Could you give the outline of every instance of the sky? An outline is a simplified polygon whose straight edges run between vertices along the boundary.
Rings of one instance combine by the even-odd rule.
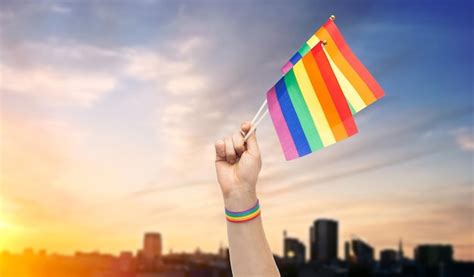
[[[474,191],[473,160],[474,143],[473,58],[473,1],[461,1],[202,1],[2,1],[0,5],[1,162],[0,167],[0,249],[19,251],[29,247],[67,254],[78,250],[114,253],[140,249],[144,232],[155,231],[162,233],[164,251],[216,251],[220,245],[226,245],[225,219],[221,194],[215,176],[213,142],[239,127],[241,121],[251,119],[264,99],[265,93],[281,77],[280,68],[309,36],[332,15],[351,48],[385,90],[386,97],[356,115],[359,132],[356,136],[295,161],[286,162],[270,119],[263,120],[257,132],[263,159],[263,167],[258,185],[263,221],[271,248],[277,255],[282,253],[283,230],[308,245],[310,224],[317,218],[331,218],[339,221],[339,254],[342,258],[343,241],[359,236],[378,250],[397,247],[399,239],[403,240],[405,253],[412,258],[415,245],[423,243],[453,243],[455,259],[474,260]]]

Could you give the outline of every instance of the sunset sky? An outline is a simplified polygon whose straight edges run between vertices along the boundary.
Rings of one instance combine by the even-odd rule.
[[[473,1],[238,1],[65,1],[1,1],[0,8],[1,137],[0,248],[18,252],[27,247],[44,248],[51,252],[72,253],[76,250],[114,252],[139,249],[145,231],[162,232],[165,251],[217,251],[220,244],[226,245],[225,220],[221,195],[215,178],[213,142],[238,127],[241,121],[251,119],[263,100],[265,93],[280,77],[280,68],[299,47],[332,14],[336,15],[336,23],[355,53],[384,88],[387,97],[356,115],[359,135],[296,161],[285,161],[270,119],[266,117],[257,133],[263,156],[263,168],[258,186],[264,224],[273,251],[281,255],[283,229],[308,245],[309,227],[316,218],[327,217],[340,221],[340,257],[344,241],[356,235],[373,245],[377,252],[383,248],[395,248],[400,238],[404,241],[406,254],[411,257],[415,245],[421,243],[450,243],[454,245],[456,259],[474,260],[474,177],[472,172],[474,147],[473,50]]]

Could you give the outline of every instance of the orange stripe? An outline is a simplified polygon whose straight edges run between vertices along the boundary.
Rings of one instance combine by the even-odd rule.
[[[337,47],[334,41],[330,35],[324,27],[319,29],[316,33],[317,37],[321,40],[326,40],[327,42],[325,48],[331,58],[338,67],[344,74],[354,87],[361,97],[366,105],[370,105],[372,103],[376,101],[376,99],[371,91],[367,85],[361,78],[359,75],[344,57]]]
[[[311,50],[317,65],[320,70],[322,76],[335,105],[338,112],[339,116],[343,122],[346,132],[349,136],[353,135],[357,132],[357,128],[353,119],[353,117],[345,97],[332,70],[328,60],[322,48],[322,45],[318,45]]]
[[[241,223],[249,221],[257,217],[261,214],[261,213],[260,209],[258,212],[252,215],[252,216],[245,219],[239,219],[241,220],[235,219],[233,219],[227,216],[227,220],[231,222],[237,223]]]
[[[316,95],[320,102],[336,141],[342,140],[347,137],[347,134],[339,116],[336,108],[334,104],[317,65],[312,54],[307,54],[302,59]]]
[[[354,69],[364,81],[377,99],[383,97],[384,93],[381,87],[370,73],[366,68],[359,60],[352,51],[346,42],[336,25],[332,20],[328,20],[324,25],[324,27],[333,39],[335,41],[336,45],[347,61],[351,64]]]

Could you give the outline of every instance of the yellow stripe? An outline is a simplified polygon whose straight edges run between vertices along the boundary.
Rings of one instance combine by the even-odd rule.
[[[259,210],[257,210],[257,211],[253,213],[246,216],[240,217],[235,217],[227,215],[226,214],[227,218],[228,218],[232,220],[236,220],[239,221],[248,219],[253,217],[261,211]]]
[[[310,47],[311,48],[312,48],[319,43],[320,40],[319,39],[316,35],[312,35],[312,37],[306,42]]]
[[[331,57],[335,63],[353,86],[365,103],[369,104],[375,101],[375,97],[373,93],[365,82],[361,77],[349,63],[342,54],[337,47],[334,41],[330,35],[325,28],[322,28],[317,31],[317,36],[320,38],[324,38],[327,42],[326,48],[327,52]]]
[[[326,55],[330,63],[332,69],[335,75],[347,101],[351,104],[355,111],[358,112],[363,109],[367,106],[361,97],[349,81],[334,62],[331,57],[323,47]]]
[[[320,103],[316,95],[308,76],[304,66],[303,62],[299,61],[294,67],[294,72],[299,86],[309,110],[317,129],[324,146],[327,146],[336,142],[333,134]]]

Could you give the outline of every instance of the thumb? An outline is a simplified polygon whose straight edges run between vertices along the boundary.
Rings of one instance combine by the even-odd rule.
[[[249,137],[246,142],[247,144],[247,149],[249,153],[255,156],[259,156],[260,154],[260,152],[259,147],[257,142],[256,131],[249,136]]]

